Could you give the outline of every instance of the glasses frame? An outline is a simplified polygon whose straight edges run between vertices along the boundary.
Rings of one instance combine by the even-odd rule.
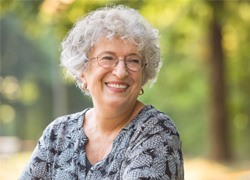
[[[100,67],[107,69],[113,68],[117,66],[120,60],[124,61],[125,65],[126,68],[134,72],[138,72],[141,71],[146,67],[147,63],[145,63],[144,64],[143,59],[144,58],[140,59],[142,61],[142,65],[140,69],[139,70],[135,70],[131,69],[127,66],[126,59],[128,57],[132,55],[125,56],[123,59],[119,59],[115,54],[109,54],[113,56],[114,56],[116,60],[113,66],[111,67],[104,67],[100,65],[101,57],[99,57],[103,54],[100,54],[95,57],[89,58],[89,60],[97,59],[97,62]]]

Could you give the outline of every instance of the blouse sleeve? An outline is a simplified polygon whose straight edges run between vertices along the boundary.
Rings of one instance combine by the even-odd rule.
[[[29,161],[24,169],[21,174],[19,178],[19,180],[34,180],[32,179],[44,180],[51,179],[49,173],[51,168],[50,165],[51,164],[49,161],[49,149],[47,146],[48,142],[49,144],[48,131],[48,127],[42,136],[39,140],[36,147],[35,148]]]
[[[137,179],[140,180],[148,180],[152,179],[157,180],[183,180],[184,178],[183,160],[181,148],[181,142],[178,133],[176,129],[166,128],[163,126],[156,126],[142,136],[144,137],[132,147],[125,164],[124,171],[122,179],[125,180]]]

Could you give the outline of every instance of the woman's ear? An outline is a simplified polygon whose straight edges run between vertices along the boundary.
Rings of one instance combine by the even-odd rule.
[[[81,72],[80,79],[82,83],[81,84],[81,88],[85,91],[87,91],[88,87],[87,85],[87,81],[85,76],[83,72],[82,74]]]
[[[80,77],[79,77],[82,82],[85,80],[85,76],[83,71],[80,75]]]

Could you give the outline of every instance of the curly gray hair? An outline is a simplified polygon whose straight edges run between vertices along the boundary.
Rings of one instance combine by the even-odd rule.
[[[123,39],[127,39],[137,44],[147,65],[143,71],[143,85],[145,85],[148,81],[155,82],[157,74],[160,68],[161,64],[160,51],[158,39],[158,30],[153,28],[136,10],[120,5],[118,6],[108,7],[102,8],[92,12],[85,17],[79,19],[63,41],[61,45],[61,65],[66,69],[69,74],[75,78],[78,85],[79,86],[81,82],[80,82],[79,78],[82,72],[87,68],[88,54],[93,46],[97,43],[100,38],[105,37],[111,39],[115,36],[118,36]]]

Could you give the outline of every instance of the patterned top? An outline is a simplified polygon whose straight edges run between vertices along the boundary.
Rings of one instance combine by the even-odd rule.
[[[168,116],[157,110],[152,105],[146,105],[128,125],[123,128],[113,142],[113,146],[111,151],[106,158],[93,165],[86,174],[86,157],[85,146],[88,140],[82,127],[84,119],[84,115],[87,110],[74,114],[64,116],[59,118],[54,121],[46,128],[33,153],[29,162],[20,176],[19,180],[46,180],[50,179],[57,180],[75,180],[77,179],[86,180],[147,180],[151,179],[158,180],[183,180],[184,176],[183,161],[180,138],[175,126]]]

